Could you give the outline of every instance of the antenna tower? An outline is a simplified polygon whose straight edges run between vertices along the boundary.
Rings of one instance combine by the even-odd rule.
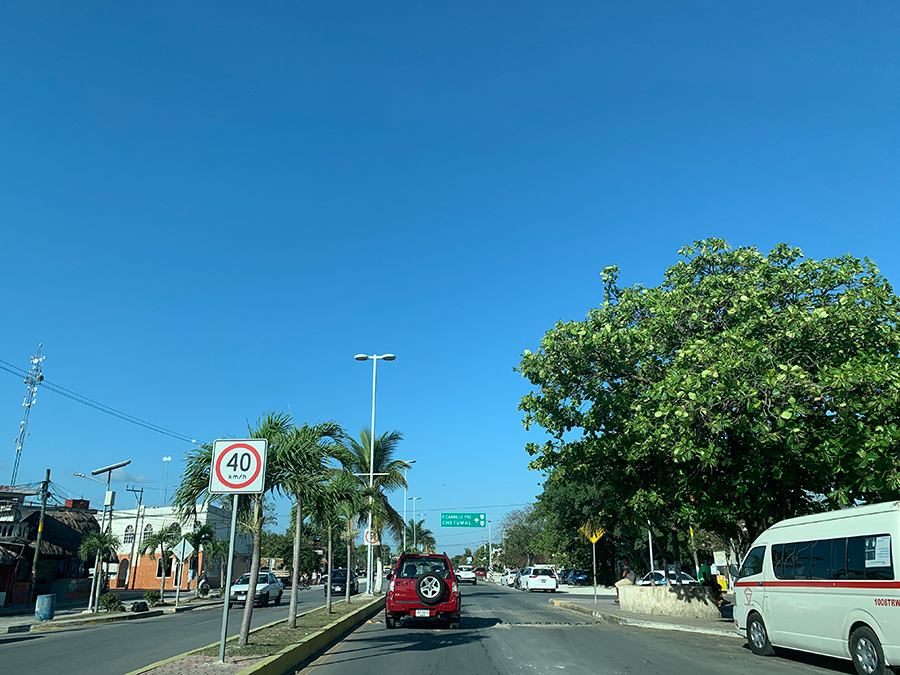
[[[45,357],[41,355],[42,342],[40,343],[36,355],[31,357],[31,368],[24,382],[27,388],[23,403],[25,410],[20,429],[20,433],[16,441],[16,454],[11,481],[11,485],[15,486],[23,447],[27,436],[27,425],[30,412],[35,403],[37,388],[43,380],[41,364]]]

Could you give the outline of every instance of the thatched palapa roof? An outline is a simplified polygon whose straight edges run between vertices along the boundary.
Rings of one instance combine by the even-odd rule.
[[[45,513],[44,528],[41,545],[40,555],[56,557],[78,557],[78,550],[86,534],[92,531],[99,531],[100,527],[94,515],[88,511],[67,509],[49,510]],[[36,512],[29,515],[25,520],[29,525],[29,547],[33,549],[36,536],[40,513]]]

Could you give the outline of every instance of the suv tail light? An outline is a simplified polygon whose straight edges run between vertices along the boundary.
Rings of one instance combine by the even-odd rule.
[[[537,574],[534,574],[530,575],[530,578],[538,578],[538,575]]]

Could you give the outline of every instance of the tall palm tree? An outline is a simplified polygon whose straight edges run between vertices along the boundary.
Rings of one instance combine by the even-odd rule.
[[[181,481],[173,497],[174,503],[182,515],[186,516],[193,512],[199,500],[207,504],[218,496],[208,494],[209,476],[212,457],[212,444],[204,444],[189,453]],[[288,414],[271,412],[256,420],[256,425],[247,427],[248,438],[268,440],[265,484],[267,491],[277,484],[280,467],[279,462],[268,459],[278,454],[278,447],[282,443],[292,427]],[[247,597],[254,598],[260,563],[261,533],[264,520],[263,495],[242,495],[238,500],[238,517],[247,524],[252,536],[253,548]],[[238,643],[242,647],[247,645],[253,610],[253,601],[245,603]]]
[[[355,477],[348,473],[342,471],[334,473],[328,481],[323,484],[317,498],[311,505],[311,520],[325,530],[327,534],[327,577],[329,582],[326,586],[326,613],[331,613],[332,599],[332,586],[330,582],[333,574],[333,530],[340,525],[342,506],[342,502],[351,502],[355,504],[359,500],[367,500],[371,493],[368,488],[364,488]]]
[[[399,540],[404,528],[403,518],[389,503],[387,493],[407,486],[403,469],[409,469],[410,465],[393,457],[402,438],[401,431],[388,431],[374,439],[374,453],[371,453],[371,429],[360,429],[359,440],[347,438],[344,443],[351,456],[344,467],[351,473],[358,474],[357,479],[363,485],[368,486],[370,469],[370,453],[375,458],[372,467],[374,492],[372,505],[373,527],[380,540],[385,528],[391,530]],[[378,555],[378,568],[382,566],[380,549]]]
[[[368,517],[369,507],[369,500],[367,496],[367,490],[359,490],[354,492],[349,492],[337,506],[337,514],[344,528],[341,538],[345,541],[346,551],[347,582],[345,586],[345,602],[349,604],[351,600],[351,578],[353,563],[353,551],[355,538],[359,534],[358,523],[360,519]]]
[[[321,490],[321,485],[328,475],[328,464],[330,459],[346,459],[346,451],[336,442],[344,437],[344,432],[336,422],[326,422],[313,425],[305,423],[299,427],[295,425],[290,429],[273,457],[277,470],[272,488],[293,499],[294,533],[292,571],[292,584],[287,628],[296,629],[296,618],[299,590],[300,559],[302,542],[303,503],[305,499],[315,499]]]
[[[420,549],[425,552],[434,552],[436,545],[436,540],[432,531],[424,526],[425,519],[414,521],[411,519],[406,524],[407,541],[412,542],[416,550]]]
[[[179,523],[171,523],[143,539],[139,547],[139,556],[147,554],[150,560],[155,560],[157,549],[161,557],[160,592],[160,603],[164,602],[164,588],[168,562],[172,557],[175,545],[181,540],[181,529]]]

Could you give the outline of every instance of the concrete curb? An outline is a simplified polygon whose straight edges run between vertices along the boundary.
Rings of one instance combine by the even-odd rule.
[[[602,623],[631,626],[659,630],[677,631],[743,639],[739,634],[733,630],[724,628],[705,627],[628,618],[596,610],[573,603],[559,600],[549,600],[550,604],[562,608],[571,610],[592,616]]]
[[[293,666],[303,661],[341,637],[370,616],[378,612],[384,605],[386,596],[382,595],[363,605],[352,613],[274,654],[238,672],[237,675],[280,675]],[[194,654],[212,647],[217,647],[221,644],[218,642],[144,666],[124,675],[140,675],[155,668]],[[252,630],[251,634],[281,623],[285,623],[288,619],[281,619]],[[299,617],[322,608],[324,605],[296,615]],[[236,641],[237,636],[228,638],[228,642]]]
[[[151,618],[163,615],[188,611],[221,607],[221,603],[199,603],[193,606],[187,605],[180,605],[177,609],[173,607],[164,607],[157,609],[153,609],[147,612],[135,613],[118,612],[110,614],[99,613],[69,618],[63,618],[40,622],[32,621],[22,624],[0,627],[0,635],[11,633],[22,633],[36,631],[65,630],[65,629],[112,622]]]

